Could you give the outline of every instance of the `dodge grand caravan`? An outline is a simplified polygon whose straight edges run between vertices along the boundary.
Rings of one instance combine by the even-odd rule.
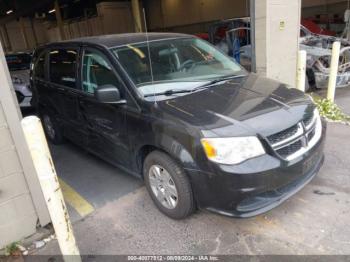
[[[314,177],[323,163],[323,151],[326,126],[310,98],[303,93],[278,82],[253,74],[249,74],[230,58],[204,41],[190,35],[164,33],[128,34],[83,38],[46,45],[36,49],[31,66],[31,85],[37,95],[37,106],[47,137],[56,145],[67,139],[128,172],[144,179],[147,190],[159,210],[171,218],[180,219],[190,215],[197,208],[206,209],[229,216],[248,217],[263,213],[278,205],[298,191]]]

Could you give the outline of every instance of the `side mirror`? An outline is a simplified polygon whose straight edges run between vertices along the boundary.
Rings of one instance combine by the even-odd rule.
[[[119,90],[116,86],[107,84],[109,85],[104,85],[100,86],[96,89],[94,94],[97,101],[101,103],[114,104],[125,104],[127,100],[123,100],[121,99]]]

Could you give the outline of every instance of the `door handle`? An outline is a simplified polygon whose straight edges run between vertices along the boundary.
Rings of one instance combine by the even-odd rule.
[[[92,108],[93,106],[93,105],[87,102],[80,100],[79,101],[79,105],[83,108]]]

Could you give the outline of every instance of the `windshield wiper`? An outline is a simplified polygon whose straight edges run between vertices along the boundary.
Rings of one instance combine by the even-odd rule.
[[[171,96],[175,94],[186,93],[191,93],[199,90],[206,89],[206,87],[220,82],[247,76],[244,74],[242,75],[234,75],[222,77],[212,80],[201,86],[198,86],[192,89],[170,89],[163,92],[145,94],[144,97],[148,97],[164,95],[165,96]]]
[[[191,89],[170,89],[163,92],[153,93],[152,93],[144,95],[144,97],[158,96],[161,95],[170,96],[175,94],[184,93],[190,93],[194,91]]]
[[[243,77],[248,76],[245,74],[241,74],[243,75],[236,75],[226,76],[218,78],[215,79],[207,83],[200,87],[204,87],[216,84],[217,83],[230,80]]]

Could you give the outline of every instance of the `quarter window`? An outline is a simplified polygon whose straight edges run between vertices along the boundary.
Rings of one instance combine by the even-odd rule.
[[[50,65],[50,81],[54,83],[60,84],[72,88],[76,88],[76,69],[77,51],[73,49],[56,49],[50,51],[49,61]]]
[[[120,86],[120,82],[118,78],[113,71],[112,67],[106,58],[101,54],[87,50],[83,54],[83,73],[82,79],[83,89],[85,92],[92,93],[100,86],[109,84],[118,87]]]

